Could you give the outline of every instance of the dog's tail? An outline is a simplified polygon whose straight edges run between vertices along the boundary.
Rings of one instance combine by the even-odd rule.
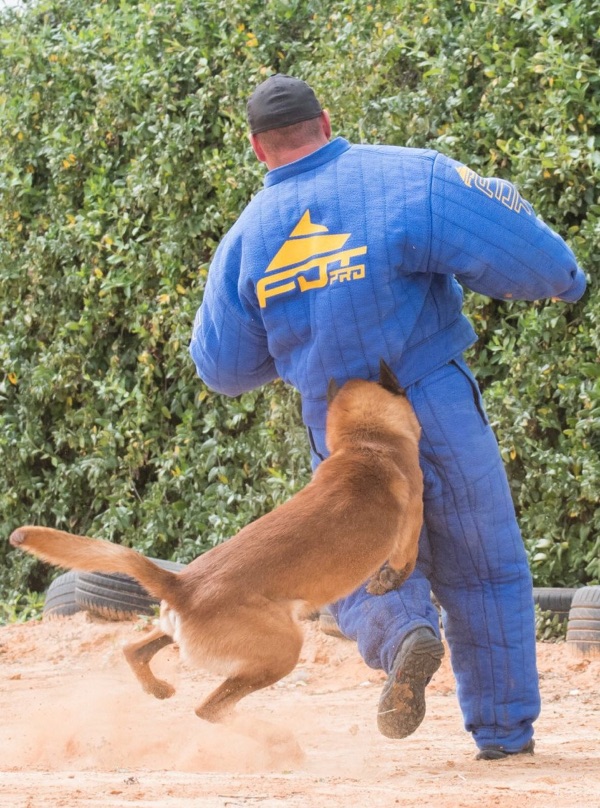
[[[104,573],[124,573],[137,580],[154,597],[167,600],[171,598],[177,585],[178,574],[164,569],[134,550],[108,541],[81,536],[49,528],[32,526],[24,526],[15,530],[11,535],[9,541],[15,547],[37,556],[46,561],[59,566],[80,571]]]

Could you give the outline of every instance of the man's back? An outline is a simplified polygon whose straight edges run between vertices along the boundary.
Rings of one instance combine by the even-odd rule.
[[[431,230],[430,189],[436,152],[388,147],[354,146],[339,138],[308,157],[269,173],[265,189],[255,197],[221,245],[211,271],[204,304],[210,310],[236,282],[240,305],[238,314],[266,330],[269,351],[281,376],[302,392],[305,422],[314,426],[323,424],[327,381],[344,370],[345,377],[377,378],[379,356],[387,356],[405,386],[464,349],[475,340],[472,328],[461,314],[462,292],[452,276],[428,274]],[[426,341],[431,362],[410,352]]]

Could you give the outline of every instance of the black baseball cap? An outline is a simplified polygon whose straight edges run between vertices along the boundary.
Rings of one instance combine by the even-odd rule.
[[[247,105],[247,113],[251,134],[257,134],[268,130],[280,128],[317,117],[321,114],[322,108],[311,87],[302,80],[282,74],[277,74],[270,77],[258,86],[249,98]]]

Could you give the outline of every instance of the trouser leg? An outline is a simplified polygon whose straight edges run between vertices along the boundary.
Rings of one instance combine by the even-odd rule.
[[[462,542],[450,537],[447,520],[461,515],[445,506],[441,525],[435,525],[430,507],[428,521],[436,569],[431,579],[433,589],[444,610],[444,627],[457,684],[457,692],[467,730],[472,732],[478,746],[502,745],[511,750],[521,749],[532,737],[532,724],[539,713],[539,698],[535,654],[535,625],[531,578],[526,557],[514,519],[507,512],[504,526],[498,516],[498,510],[492,511],[469,524],[468,518],[460,521],[460,530],[464,532]],[[481,523],[486,521],[501,544],[492,554],[460,553],[460,545],[469,548],[469,531],[486,529]],[[483,495],[489,504],[491,480],[488,476],[470,489],[473,496]],[[498,494],[494,498],[497,508]]]
[[[444,627],[457,684],[457,693],[467,730],[471,731],[478,746],[500,745],[513,752],[523,747],[533,735],[532,725],[539,713],[540,704],[535,652],[535,626],[531,576],[506,477],[496,441],[486,421],[472,378],[464,366],[451,365],[411,388],[411,397],[423,429],[421,448],[426,487],[425,518],[431,556],[431,585],[444,610]]]

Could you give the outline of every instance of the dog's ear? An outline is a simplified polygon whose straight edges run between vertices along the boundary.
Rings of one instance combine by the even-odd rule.
[[[336,381],[332,378],[329,382],[327,392],[327,404],[330,405],[340,389]]]
[[[394,373],[384,360],[381,357],[380,362],[380,374],[379,383],[383,388],[396,395],[406,396],[406,393],[399,383]]]

